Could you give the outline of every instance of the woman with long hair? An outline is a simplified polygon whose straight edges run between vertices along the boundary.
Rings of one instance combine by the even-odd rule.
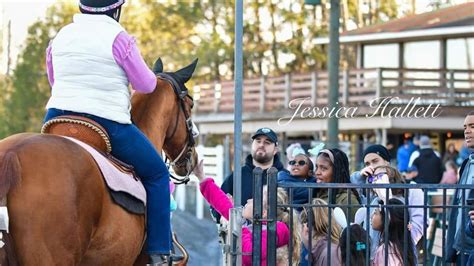
[[[389,189],[388,196],[385,188],[374,188],[374,195],[370,205],[377,205],[380,200],[386,201],[391,198],[395,198],[404,203],[408,197],[408,204],[413,205],[420,206],[424,205],[424,194],[422,190],[413,188],[409,189],[393,188]],[[382,166],[374,167],[374,174],[368,178],[370,183],[375,184],[405,184],[406,182],[398,170],[390,166]],[[411,228],[410,232],[409,232],[415,244],[413,251],[416,252],[416,245],[423,235],[423,231],[424,215],[423,208],[408,208],[408,222]],[[374,228],[369,228],[369,233],[371,241],[371,258],[373,259],[377,248],[381,238],[381,232],[373,229]],[[372,216],[375,210],[372,207],[370,215]],[[364,229],[367,222],[369,221],[364,221]]]
[[[367,242],[367,232],[358,224],[352,224],[344,229],[339,240],[339,244],[341,255],[341,259],[342,265],[350,266],[351,265],[360,266],[365,265],[366,259],[366,250],[371,246]],[[349,233],[349,253],[346,253],[347,249],[347,236]],[[346,264],[347,258],[348,258],[350,263]]]
[[[301,238],[306,249],[310,250],[312,258],[311,265],[324,266],[328,265],[328,246],[330,246],[331,266],[341,265],[339,250],[338,246],[342,228],[336,221],[334,212],[329,208],[327,207],[328,203],[321,199],[317,198],[312,201],[313,208],[309,209],[304,209],[300,214]],[[329,214],[332,218],[329,224]],[[311,238],[311,247],[309,242]]]
[[[317,183],[350,183],[349,162],[346,154],[342,151],[336,148],[332,149],[324,149],[320,151],[317,157],[315,170],[316,180]],[[320,189],[316,195],[316,197],[322,199],[331,204],[338,204],[344,211],[349,208],[343,205],[354,205],[356,206],[360,204],[360,198],[358,192],[354,189],[347,189],[339,188],[337,189],[332,189],[330,194],[328,189]],[[359,207],[351,207],[349,220],[352,221]]]
[[[377,209],[372,216],[372,227],[373,229],[381,232],[380,244],[376,250],[372,265],[385,265],[385,255],[386,245],[388,245],[388,266],[392,266],[404,265],[404,257],[406,260],[407,265],[411,266],[416,264],[416,258],[414,252],[414,244],[410,233],[405,231],[408,230],[408,221],[406,224],[404,218],[405,212],[405,208],[401,207],[382,207],[383,201],[380,201],[381,206]],[[388,200],[388,205],[401,206],[405,204],[400,200],[396,198],[392,198]],[[388,232],[385,232],[385,223],[388,223]],[[388,209],[387,222],[385,213]],[[406,244],[406,254],[404,254],[405,246]],[[405,234],[406,232],[407,241],[405,241]],[[384,243],[386,237],[388,242]]]

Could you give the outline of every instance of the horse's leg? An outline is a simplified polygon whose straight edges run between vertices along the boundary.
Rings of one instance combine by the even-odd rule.
[[[102,214],[98,225],[92,237],[91,243],[88,250],[85,255],[84,259],[81,261],[81,265],[87,266],[92,265],[120,265],[129,266],[133,264],[142,247],[144,235],[144,228],[145,220],[143,215],[136,215],[129,213],[119,206],[112,202],[111,197],[103,197],[102,206]]]
[[[97,203],[104,197],[99,188],[96,175],[100,174],[90,156],[77,146],[73,145],[59,145],[65,142],[46,145],[34,143],[16,151],[21,165],[20,171],[21,181],[8,195],[8,206],[11,222],[10,226],[16,252],[20,265],[78,265],[90,242],[94,224],[99,220],[101,208]]]

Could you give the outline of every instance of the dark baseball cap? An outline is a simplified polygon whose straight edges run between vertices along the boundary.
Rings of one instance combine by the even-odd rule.
[[[265,136],[271,141],[276,144],[278,143],[278,139],[276,134],[272,129],[266,127],[258,129],[252,137],[252,139],[254,139],[259,136],[263,135]]]

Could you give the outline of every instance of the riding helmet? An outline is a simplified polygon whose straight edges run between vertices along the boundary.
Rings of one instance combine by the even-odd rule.
[[[118,21],[120,13],[121,6],[125,3],[125,0],[80,0],[79,7],[81,12],[87,14],[104,14],[110,16]]]

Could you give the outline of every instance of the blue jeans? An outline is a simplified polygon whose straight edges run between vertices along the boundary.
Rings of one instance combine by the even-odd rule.
[[[148,254],[169,254],[171,247],[170,206],[169,172],[161,157],[147,138],[134,124],[123,124],[89,114],[79,113],[51,108],[47,111],[44,122],[61,115],[78,115],[86,117],[95,121],[105,128],[109,135],[112,147],[112,155],[122,161],[133,166],[135,171],[140,178],[145,188],[147,195],[147,250]]]

